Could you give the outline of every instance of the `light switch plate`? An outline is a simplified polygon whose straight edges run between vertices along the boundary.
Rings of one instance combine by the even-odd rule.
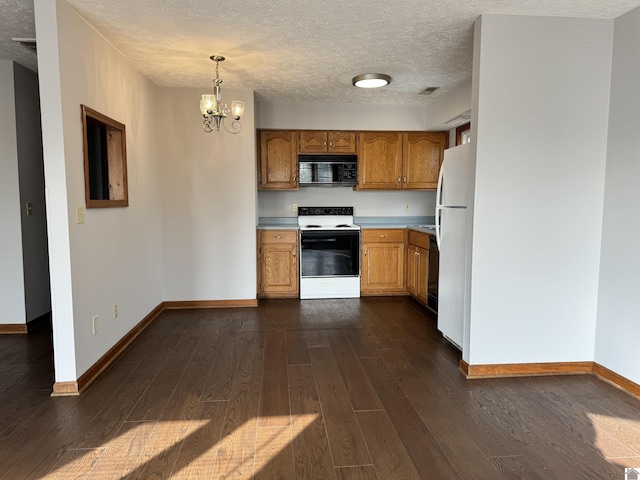
[[[78,205],[80,206],[76,206],[76,222],[77,224],[81,224],[85,222],[85,210],[84,206]]]

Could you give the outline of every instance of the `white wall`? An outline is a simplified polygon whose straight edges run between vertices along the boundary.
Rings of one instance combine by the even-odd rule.
[[[15,108],[14,63],[3,59],[0,63],[0,324],[26,324],[25,297],[23,275],[20,197],[16,121]]]
[[[427,129],[432,130],[440,129],[443,130],[450,129],[452,126],[446,123],[457,117],[470,111],[472,102],[472,78],[470,77],[461,82],[451,89],[436,98],[426,106],[427,118],[426,123]],[[455,124],[457,126],[467,122],[465,122]]]
[[[205,133],[202,128],[202,117],[199,113],[200,94],[208,92],[193,89],[160,89],[158,97],[158,116],[161,120],[162,134],[158,136],[162,178],[164,258],[164,300],[223,300],[256,298],[256,160],[253,91],[222,88],[223,101],[242,100],[245,104],[245,113],[242,119],[243,131],[235,136],[226,132]]]
[[[24,285],[27,323],[51,311],[47,239],[45,193],[38,85],[37,74],[17,64],[14,65],[17,138],[19,173],[20,204],[22,223],[22,254],[24,270]],[[32,214],[27,216],[27,203],[32,205]]]
[[[433,216],[435,209],[435,192],[413,191],[355,191],[349,187],[324,188],[320,187],[303,187],[296,191],[264,191],[258,192],[260,217],[297,217],[297,212],[292,210],[293,203],[302,206],[353,206],[355,216],[380,217]]]
[[[607,131],[613,22],[606,20],[490,15],[482,15],[479,54],[475,56],[473,106],[477,128],[474,132],[477,150],[474,206],[469,351],[465,353],[471,364],[584,361],[593,359],[594,349]]]
[[[51,2],[37,1],[35,6],[42,115],[45,170],[54,332],[54,350],[56,382],[74,381],[146,315],[162,301],[162,239],[157,137],[158,131],[156,87],[151,83],[61,0]],[[84,204],[83,154],[80,104],[85,104],[125,124],[127,137],[129,208],[87,209],[85,224],[75,224],[75,208]],[[91,317],[99,315],[99,334],[93,337]],[[113,320],[112,307],[115,302],[119,307],[119,317]]]
[[[640,384],[640,350],[637,345],[640,334],[640,137],[640,118],[637,114],[640,110],[640,9],[638,8],[615,20],[613,51],[612,79],[603,224],[595,361],[635,382]]]
[[[375,105],[354,103],[342,104],[303,102],[256,102],[256,128],[269,129],[297,129],[360,130],[421,131],[426,130],[426,114],[425,107],[421,105],[385,105],[381,108]],[[263,217],[293,217],[297,214],[291,210],[293,203],[303,206],[354,206],[356,216],[430,216],[434,215],[435,199],[435,192],[373,192],[355,191],[350,188],[329,188],[305,187],[295,191],[258,191],[258,216]],[[405,208],[409,203],[409,211]]]
[[[349,103],[288,102],[256,102],[256,129],[315,129],[338,130],[416,130],[426,130],[426,111],[423,105],[384,105]]]

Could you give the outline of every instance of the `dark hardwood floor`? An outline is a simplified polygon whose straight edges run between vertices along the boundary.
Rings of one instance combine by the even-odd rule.
[[[416,303],[406,297],[338,300],[261,300],[259,308],[168,311],[162,314],[94,384],[78,397],[49,397],[52,381],[51,333],[44,329],[26,336],[0,336],[0,479],[310,479],[363,480],[374,479],[624,479],[624,467],[640,467],[640,401],[591,376],[567,376],[466,381],[458,370],[459,354],[436,331],[434,318]]]

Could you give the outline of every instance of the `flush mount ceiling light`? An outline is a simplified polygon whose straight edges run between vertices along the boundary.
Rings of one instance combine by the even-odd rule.
[[[374,73],[366,73],[368,74],[363,74],[353,77],[352,81],[354,86],[361,88],[377,88],[385,86],[389,84],[391,80],[390,76],[384,74]]]
[[[242,126],[239,122],[244,112],[244,103],[240,101],[232,101],[230,110],[227,104],[221,101],[221,89],[220,85],[222,81],[219,77],[219,62],[224,61],[226,57],[217,55],[213,55],[209,58],[216,63],[216,77],[213,81],[214,85],[214,94],[203,94],[200,103],[201,112],[204,118],[203,125],[205,132],[209,133],[220,130],[221,123],[225,130],[233,134],[237,134],[242,130]],[[233,121],[229,128],[224,121],[229,113],[232,113]]]

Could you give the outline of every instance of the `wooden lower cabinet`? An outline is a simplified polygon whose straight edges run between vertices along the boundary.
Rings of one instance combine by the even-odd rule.
[[[297,298],[299,294],[298,242],[298,230],[258,230],[258,296],[262,298]]]
[[[406,294],[404,270],[405,256],[405,229],[363,229],[362,234],[361,290],[361,295],[399,295]]]
[[[425,305],[427,301],[428,282],[429,234],[408,230],[407,261],[407,289],[409,294]]]

